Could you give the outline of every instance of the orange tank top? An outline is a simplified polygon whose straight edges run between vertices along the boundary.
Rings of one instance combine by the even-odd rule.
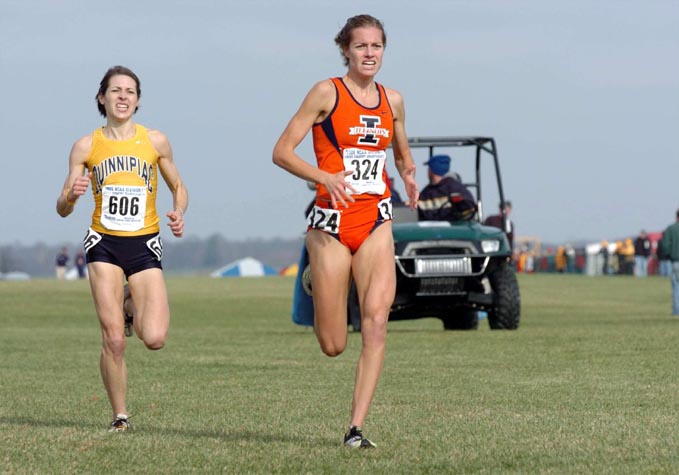
[[[384,199],[391,195],[387,185],[386,160],[386,150],[392,141],[393,131],[393,114],[383,86],[376,83],[379,99],[376,107],[365,107],[355,99],[341,78],[332,78],[336,93],[335,106],[328,116],[321,122],[314,125],[312,129],[314,148],[319,168],[332,174],[344,171],[354,171],[345,179],[357,190],[354,199]],[[316,185],[317,199],[330,200],[329,194],[323,185]]]

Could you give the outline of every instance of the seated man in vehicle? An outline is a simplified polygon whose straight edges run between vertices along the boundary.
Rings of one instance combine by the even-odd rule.
[[[510,201],[506,200],[498,205],[500,211],[498,214],[489,216],[485,219],[484,224],[486,225],[495,227],[503,230],[507,236],[511,249],[513,249],[514,226],[509,217],[512,209],[512,205]]]
[[[434,155],[424,164],[428,166],[429,184],[421,191],[418,203],[418,218],[421,222],[425,220],[456,221],[472,219],[477,209],[476,202],[472,194],[462,182],[448,175],[451,159],[449,155]]]

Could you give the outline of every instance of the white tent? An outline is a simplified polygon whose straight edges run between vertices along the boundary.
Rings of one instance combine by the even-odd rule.
[[[0,273],[0,280],[10,280],[14,281],[19,280],[19,281],[30,280],[30,276],[28,273],[20,271],[13,271],[4,274]]]
[[[277,275],[278,273],[274,268],[267,265],[258,260],[251,257],[247,257],[233,262],[212,272],[209,276],[214,277],[255,277],[269,275]]]

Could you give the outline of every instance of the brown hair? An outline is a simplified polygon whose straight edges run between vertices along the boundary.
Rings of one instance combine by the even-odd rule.
[[[348,58],[344,54],[344,49],[348,48],[351,41],[351,36],[354,29],[366,27],[375,27],[382,31],[382,38],[383,46],[386,47],[387,41],[386,34],[383,23],[375,17],[365,14],[349,17],[344,26],[336,36],[334,41],[339,47],[345,66],[348,66],[349,62]]]
[[[139,99],[141,95],[140,81],[137,75],[133,71],[126,67],[118,65],[110,68],[108,70],[100,82],[100,86],[95,99],[99,111],[102,116],[106,118],[106,111],[104,106],[99,101],[99,95],[104,96],[108,87],[111,77],[118,75],[124,75],[130,77],[136,82],[137,95]],[[134,108],[136,113],[139,107]]]

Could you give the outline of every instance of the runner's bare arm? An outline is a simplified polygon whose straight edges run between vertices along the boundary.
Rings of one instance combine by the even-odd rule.
[[[355,201],[347,190],[356,191],[345,182],[345,177],[352,173],[351,171],[330,174],[308,163],[295,152],[296,147],[300,144],[315,123],[323,120],[334,106],[335,96],[335,88],[329,80],[325,80],[316,84],[309,92],[303,101],[299,109],[290,121],[274,147],[273,154],[273,162],[277,165],[291,173],[305,180],[324,185],[330,194],[333,207],[339,202],[346,207],[346,201]]]
[[[404,183],[408,199],[408,204],[411,209],[416,209],[419,196],[418,186],[415,180],[415,175],[416,167],[412,158],[405,129],[405,109],[402,96],[396,91],[392,89],[387,89],[387,94],[393,111],[394,119],[394,136],[392,142],[392,147],[394,155],[396,167]]]
[[[89,172],[84,175],[86,161],[92,146],[92,136],[88,135],[76,141],[71,150],[69,158],[69,172],[63,186],[62,191],[57,200],[56,207],[56,211],[61,217],[65,217],[71,214],[78,198],[86,193],[90,180]]]
[[[173,152],[169,141],[165,135],[161,132],[156,130],[149,130],[149,137],[153,146],[159,154],[158,165],[161,174],[165,182],[173,195],[173,209],[166,214],[170,221],[168,225],[175,237],[182,237],[184,228],[184,220],[183,218],[188,206],[188,192],[180,176],[173,158]]]

